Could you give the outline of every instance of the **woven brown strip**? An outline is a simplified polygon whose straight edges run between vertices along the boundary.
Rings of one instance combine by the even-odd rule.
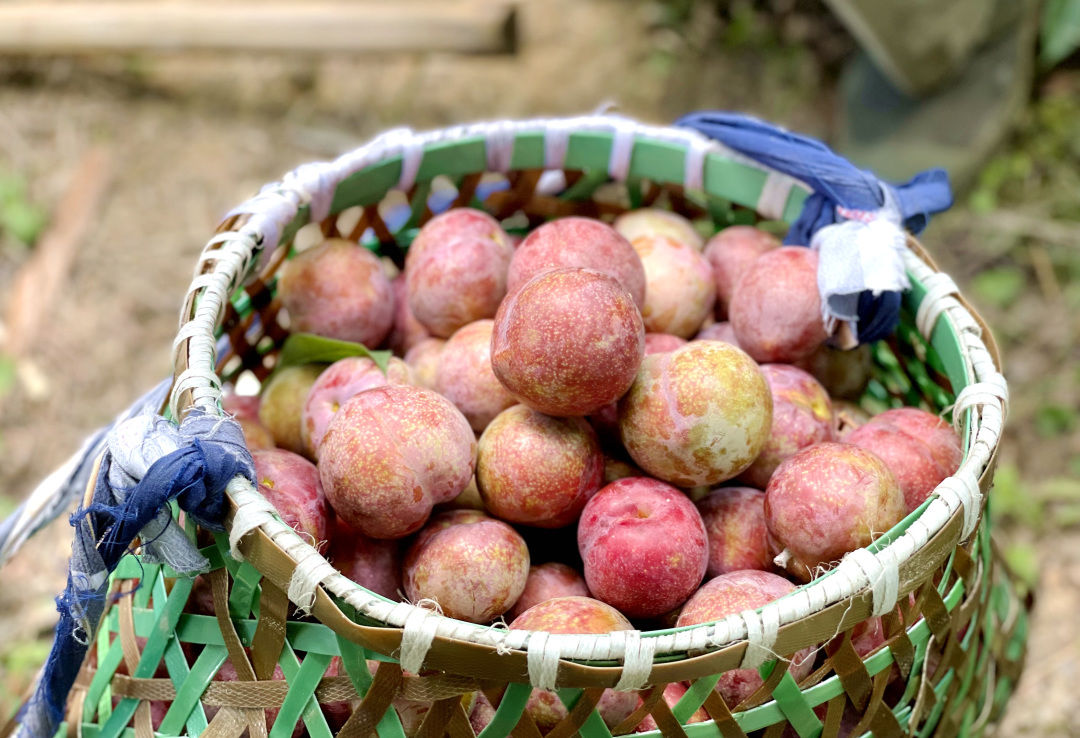
[[[255,681],[255,672],[248,659],[246,652],[229,615],[228,602],[228,594],[229,576],[227,570],[223,567],[211,571],[209,575],[215,614],[228,654],[240,680],[249,681]]]
[[[176,695],[176,691],[171,679],[165,678],[140,679],[121,674],[115,674],[109,684],[113,694],[119,697],[155,701],[172,701]]]
[[[763,738],[784,738],[788,730],[788,724],[785,720],[771,725],[763,731]]]
[[[870,699],[873,689],[872,680],[861,658],[855,650],[850,639],[850,633],[846,633],[829,643],[827,648],[834,670],[851,702],[860,711],[864,709]]]
[[[345,237],[348,240],[358,242],[365,232],[370,226],[371,219],[370,210],[373,209],[369,206],[361,209],[361,213],[357,222]]]
[[[394,236],[389,229],[376,206],[372,206],[366,209],[370,212],[370,226],[381,244],[390,244],[395,242]]]
[[[848,703],[846,696],[842,694],[826,702],[827,708],[822,731],[820,738],[838,738],[844,713]]]
[[[912,668],[915,656],[915,649],[904,625],[911,620],[903,619],[894,611],[883,616],[883,626],[888,639],[888,647],[891,651],[895,666],[898,670],[903,680],[907,680]]]
[[[464,176],[458,188],[458,194],[451,206],[452,208],[468,206],[476,192],[476,190],[483,177],[483,173],[477,172]]]
[[[799,682],[800,688],[806,689],[819,683],[824,679],[832,676],[834,672],[832,666],[830,658],[826,658],[823,663],[819,666],[810,674]]]
[[[134,673],[139,663],[140,655],[137,639],[134,629],[133,606],[133,601],[130,593],[121,593],[117,601],[118,609],[118,635],[120,639],[124,664],[129,673]],[[135,583],[130,583],[133,587]]]
[[[393,699],[399,693],[402,681],[402,672],[399,665],[391,662],[380,662],[367,694],[361,703],[354,709],[353,713],[339,731],[337,738],[368,738],[375,730],[376,725],[390,706]]]
[[[238,738],[248,730],[251,722],[247,715],[233,709],[223,708],[210,721],[200,738]],[[265,717],[263,719],[265,732]]]
[[[401,695],[407,699],[418,701],[434,701],[462,695],[476,691],[479,687],[478,681],[474,678],[460,676],[443,672],[436,672],[429,675],[421,676],[405,676],[403,681]]]
[[[703,704],[706,711],[714,722],[724,738],[747,738],[746,734],[734,719],[729,708],[717,692],[713,690],[709,694]]]
[[[290,690],[287,682],[280,680],[271,681],[243,682],[214,682],[209,685],[203,695],[202,701],[205,705],[244,709],[255,709],[264,710],[270,708],[280,707]]]
[[[661,698],[653,707],[651,713],[658,727],[666,738],[686,738],[686,733],[680,722],[676,719],[666,701]]]
[[[605,691],[599,688],[591,688],[584,690],[577,702],[569,712],[566,718],[562,720],[547,734],[547,738],[570,738],[575,735],[588,718]]]
[[[255,673],[229,614],[228,603],[228,590],[229,576],[227,570],[223,567],[210,572],[211,589],[217,622],[231,660],[240,681],[255,681]],[[240,720],[246,720],[250,738],[266,738],[267,732],[265,714],[262,710],[231,708],[223,708],[218,712],[233,715]]]
[[[919,603],[920,610],[932,633],[939,642],[947,640],[951,624],[948,610],[940,594],[932,584],[928,583],[920,592]]]
[[[888,671],[883,671],[874,677],[873,691],[867,709],[870,716],[869,726],[872,730],[875,738],[900,738],[904,732],[888,704],[884,701],[883,697],[890,680],[890,675]],[[862,735],[858,732],[853,732],[853,735]]]
[[[359,696],[350,678],[346,676],[338,676],[336,677],[324,677],[316,689],[315,693],[318,703],[332,703],[357,700]]]
[[[740,712],[763,703],[772,699],[772,692],[787,673],[790,665],[790,661],[778,661],[768,677],[758,688],[735,707],[732,712]]]
[[[266,680],[272,677],[285,641],[289,600],[285,592],[270,581],[260,582],[259,619],[252,641],[251,653],[256,677],[261,680]]]
[[[65,712],[65,720],[67,724],[66,738],[75,738],[81,732],[81,728],[87,692],[94,675],[93,665],[96,665],[96,644],[89,649],[78,674],[69,697]],[[6,732],[0,729],[0,736],[7,736]]]
[[[651,714],[653,706],[658,702],[662,700],[663,692],[667,685],[661,684],[649,689],[647,693],[643,696],[642,703],[626,718],[615,726],[612,730],[613,735],[619,735],[632,732],[637,727],[647,714]]]
[[[460,705],[460,698],[449,698],[434,702],[422,722],[418,732],[416,738],[441,738],[445,735],[452,715]]]
[[[469,718],[462,700],[459,699],[448,723],[448,733],[451,738],[475,738],[475,733],[472,728]]]
[[[154,738],[154,731],[152,726],[152,722],[149,702],[143,701],[137,705],[133,718],[133,725],[136,738]]]

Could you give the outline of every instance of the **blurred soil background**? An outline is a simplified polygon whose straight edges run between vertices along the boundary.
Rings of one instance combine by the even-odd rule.
[[[180,305],[198,254],[224,213],[265,184],[304,161],[331,157],[391,126],[405,125],[420,129],[477,119],[588,112],[611,102],[619,112],[660,123],[697,108],[739,109],[828,140],[834,132],[838,73],[857,45],[818,0],[549,0],[520,4],[516,54],[467,56],[442,53],[348,54],[209,53],[0,56],[0,303],[6,303],[19,273],[32,261],[48,228],[62,222],[61,201],[74,209],[96,186],[102,192],[69,252],[51,255],[54,280],[32,294],[37,330],[14,343],[10,324],[0,329],[0,518],[5,515],[88,434],[170,372],[170,349]],[[992,504],[1000,540],[1015,568],[1039,589],[1027,668],[1001,730],[1004,736],[1080,736],[1080,636],[1075,625],[1080,606],[1080,148],[1080,60],[1075,55],[1041,72],[1012,132],[949,213],[937,219],[921,239],[986,317],[1003,347],[1012,400]],[[70,538],[65,521],[57,521],[0,573],[0,722],[14,709],[47,653],[55,614],[51,599],[62,588]],[[77,12],[75,4],[57,5],[57,12]]]

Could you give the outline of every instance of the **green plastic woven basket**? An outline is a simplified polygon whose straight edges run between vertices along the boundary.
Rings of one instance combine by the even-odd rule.
[[[620,639],[599,635],[589,649],[567,642],[557,657],[557,691],[569,714],[549,735],[600,738],[633,731],[649,715],[665,736],[824,735],[982,735],[995,722],[1022,668],[1028,611],[995,553],[983,508],[1006,404],[992,340],[978,319],[912,239],[906,261],[912,281],[896,336],[873,346],[874,377],[860,403],[873,410],[909,404],[947,413],[955,403],[966,456],[957,478],[869,548],[870,561],[892,561],[880,577],[896,577],[890,603],[878,579],[850,567],[832,571],[775,605],[779,628],[768,647],[785,656],[823,643],[813,673],[797,684],[782,659],[760,665],[765,685],[740,705],[726,705],[713,689],[721,672],[744,664],[750,633],[738,616],[706,626],[645,632]],[[138,736],[161,735],[231,735],[263,733],[266,708],[278,709],[268,735],[283,738],[300,726],[311,736],[474,736],[469,712],[486,699],[494,711],[480,738],[534,738],[540,734],[524,709],[536,676],[532,634],[453,621],[376,595],[342,578],[272,512],[251,485],[238,478],[228,488],[232,509],[228,536],[213,537],[184,523],[216,570],[205,576],[216,615],[199,614],[189,602],[194,582],[135,556],[125,560],[112,579],[121,596],[107,613],[69,705],[67,731],[95,738]],[[409,243],[439,198],[490,211],[512,232],[522,232],[548,218],[577,214],[609,219],[628,209],[646,206],[675,209],[709,232],[732,224],[792,221],[808,193],[803,184],[750,162],[691,132],[606,117],[480,124],[422,134],[395,130],[332,163],[304,166],[233,212],[204,251],[185,305],[176,346],[176,380],[169,407],[175,419],[197,406],[220,414],[220,387],[249,371],[262,381],[271,373],[288,332],[280,320],[274,278],[302,226],[316,222],[323,235],[349,238],[400,263]],[[643,706],[619,726],[607,726],[594,708],[603,690],[619,682],[630,659],[638,670],[647,657],[643,678],[635,678]],[[883,612],[888,645],[862,660],[851,646],[851,630],[875,611]],[[660,696],[670,682],[687,682],[689,689],[672,709]],[[213,681],[226,658],[237,668],[238,681]],[[322,707],[346,700],[352,705],[329,723]],[[403,217],[391,217],[390,193],[408,208]],[[335,656],[341,656],[338,676],[324,676]],[[218,357],[214,337],[225,337],[229,348]],[[709,720],[687,722],[703,706]],[[431,704],[405,710],[406,700]],[[276,663],[285,681],[270,678]]]

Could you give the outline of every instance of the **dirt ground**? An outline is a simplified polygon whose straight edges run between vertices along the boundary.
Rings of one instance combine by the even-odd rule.
[[[664,122],[684,111],[707,106],[751,111],[819,136],[830,131],[831,89],[826,68],[809,62],[806,48],[771,37],[755,51],[707,45],[710,18],[697,19],[695,33],[679,35],[664,26],[654,3],[548,1],[523,5],[521,52],[513,58],[405,54],[389,58],[234,56],[0,59],[0,173],[16,173],[28,182],[30,199],[48,211],[61,197],[81,156],[94,145],[105,149],[112,174],[104,197],[55,302],[47,307],[47,326],[13,365],[16,376],[0,391],[0,516],[97,427],[168,373],[178,310],[197,255],[223,213],[267,182],[305,161],[329,157],[394,124],[422,128],[481,118],[583,112],[613,100],[626,113]],[[1080,498],[1067,483],[1080,457],[1075,411],[1080,379],[1076,372],[1075,263],[1058,259],[1065,242],[1080,243],[1080,215],[1047,213],[984,178],[980,187],[1000,197],[999,211],[1021,216],[986,230],[978,208],[965,201],[923,239],[1002,331],[1014,408],[1002,461],[1010,484],[1002,523],[1018,564],[1041,577],[1028,668],[1001,730],[1003,736],[1078,736],[1080,729],[1076,684],[1080,672],[1080,639],[1073,624],[1080,607],[1080,534],[1052,521]],[[5,717],[43,659],[54,614],[50,599],[62,588],[69,530],[62,521],[34,540],[0,575],[0,718]],[[30,252],[7,239],[0,241],[0,296],[5,296]],[[1030,237],[1024,224],[1054,222],[1056,241]],[[1033,521],[1014,511],[1035,499],[1042,518]],[[989,270],[1016,294],[1000,301],[1003,286],[979,280]],[[1075,75],[1062,83],[1070,95],[1080,87]],[[1041,264],[1045,256],[1052,264],[1049,284]]]

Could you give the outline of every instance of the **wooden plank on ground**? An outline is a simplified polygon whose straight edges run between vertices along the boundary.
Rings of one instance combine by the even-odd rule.
[[[115,2],[43,3],[18,0],[0,3],[0,53],[31,53],[58,54],[115,51],[147,51],[160,52],[197,50],[234,51],[341,52],[440,51],[467,53],[505,53],[514,51],[516,18],[514,0],[405,0],[397,2],[259,2]]]
[[[28,352],[38,332],[43,329],[54,302],[65,283],[69,270],[85,234],[96,216],[110,176],[110,156],[105,149],[98,147],[89,150],[81,159],[62,198],[53,213],[52,221],[35,244],[32,255],[16,274],[7,303],[5,318],[7,352],[18,359]]]

